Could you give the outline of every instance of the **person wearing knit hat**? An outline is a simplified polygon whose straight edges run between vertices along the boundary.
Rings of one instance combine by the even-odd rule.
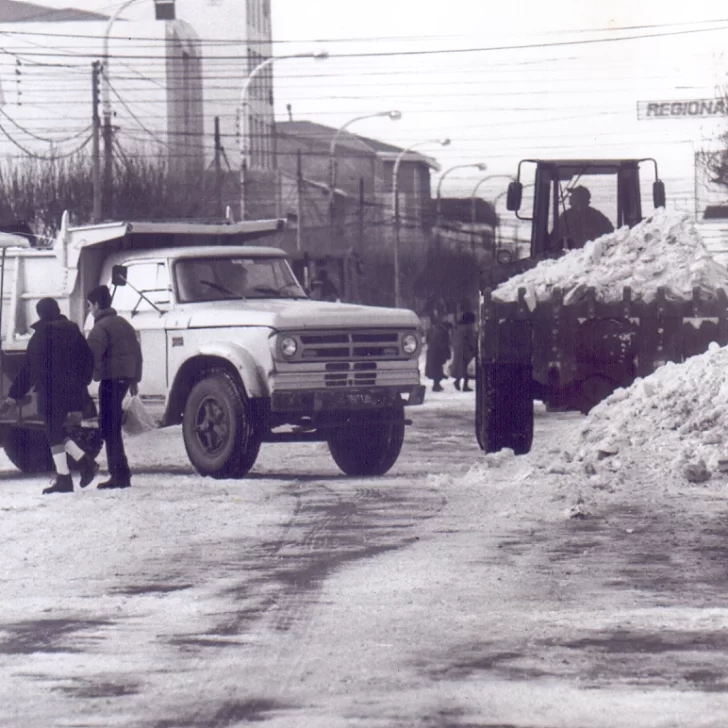
[[[90,483],[98,470],[98,464],[71,439],[66,434],[64,423],[69,412],[82,410],[88,395],[87,388],[91,381],[93,370],[93,354],[78,326],[62,314],[58,302],[52,298],[43,298],[35,305],[39,320],[31,326],[34,331],[28,344],[24,362],[8,393],[8,399],[14,402],[23,397],[33,388],[37,392],[38,410],[45,421],[47,437],[56,473],[54,481],[51,486],[43,490],[43,494],[73,492],[74,487],[68,464],[67,455],[78,461],[81,478],[80,484],[82,488]]]
[[[127,488],[131,486],[131,473],[125,451],[122,435],[123,410],[122,403],[128,391],[133,396],[138,394],[138,385],[142,377],[142,353],[134,327],[112,307],[112,296],[106,284],[90,290],[86,297],[95,323],[88,336],[88,343],[93,354],[93,379],[99,382],[99,412],[101,433],[105,444],[109,474],[109,479],[98,484],[97,488],[101,490]]]

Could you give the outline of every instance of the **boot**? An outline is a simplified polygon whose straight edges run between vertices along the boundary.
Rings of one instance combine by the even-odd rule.
[[[42,494],[65,493],[73,492],[74,490],[73,482],[70,474],[58,474],[50,487],[43,489]]]
[[[78,462],[79,470],[81,478],[79,484],[81,488],[87,487],[92,481],[96,475],[99,469],[99,464],[86,453]]]
[[[127,488],[131,486],[130,475],[121,476],[113,474],[112,473],[109,479],[100,483],[97,487],[97,489],[116,489]]]
[[[453,382],[455,389],[459,391],[460,389],[460,380],[458,379],[454,379]]]

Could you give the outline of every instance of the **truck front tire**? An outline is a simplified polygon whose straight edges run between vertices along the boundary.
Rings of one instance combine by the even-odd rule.
[[[196,383],[190,392],[185,405],[183,420],[183,433],[186,450],[191,463],[200,474],[219,479],[244,477],[254,465],[262,440],[262,427],[253,418],[249,400],[240,386],[226,372],[216,372]]]
[[[352,476],[373,476],[385,474],[394,464],[398,458],[403,444],[405,426],[403,405],[399,403],[385,410],[376,412],[350,412],[340,426],[331,430],[327,438],[328,446],[334,461],[343,472]]]

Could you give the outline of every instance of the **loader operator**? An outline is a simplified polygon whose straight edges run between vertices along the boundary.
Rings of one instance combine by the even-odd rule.
[[[567,191],[570,207],[559,216],[558,225],[558,234],[563,243],[563,247],[567,249],[580,248],[587,242],[614,231],[614,227],[608,218],[598,210],[590,206],[591,194],[588,188],[584,186],[577,186]]]

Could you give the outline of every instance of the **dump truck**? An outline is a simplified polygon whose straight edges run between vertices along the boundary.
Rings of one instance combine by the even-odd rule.
[[[93,324],[85,304],[88,291],[102,283],[111,288],[114,308],[134,326],[142,348],[145,369],[139,387],[141,398],[160,411],[160,427],[180,425],[188,458],[198,473],[215,478],[242,478],[252,469],[262,443],[325,441],[336,464],[347,475],[382,475],[394,465],[402,447],[406,423],[405,407],[422,403],[425,389],[420,383],[418,361],[422,346],[417,315],[413,311],[311,300],[293,273],[283,249],[263,244],[282,230],[282,220],[206,222],[180,221],[115,221],[73,227],[66,213],[52,248],[2,247],[1,388],[4,396],[23,362],[38,299],[49,296],[58,300],[63,313],[87,332]],[[10,460],[23,472],[39,472],[51,468],[49,450],[33,393],[17,407],[0,413],[0,440]],[[68,433],[94,456],[102,448],[97,429],[80,415],[68,418]]]
[[[608,227],[599,219],[596,229],[633,227],[665,204],[665,190],[654,159],[579,160],[521,160],[516,179],[508,185],[507,208],[530,227],[530,257],[489,269],[482,281],[479,304],[475,426],[478,443],[486,453],[510,447],[517,455],[529,452],[533,440],[534,400],[541,400],[548,409],[572,409],[587,413],[617,388],[629,386],[636,377],[645,377],[666,361],[678,362],[706,350],[711,341],[728,344],[728,301],[722,287],[710,293],[696,287],[685,300],[659,289],[648,301],[627,285],[619,296],[605,301],[594,286],[580,292],[579,296],[565,296],[563,290],[555,286],[546,300],[530,301],[524,288],[506,301],[493,294],[500,283],[580,245],[578,225],[569,222],[567,202],[577,187],[589,191],[593,205],[610,222]],[[653,174],[651,201],[640,186],[640,172],[647,168]],[[525,190],[529,192],[529,211],[523,212]],[[527,174],[532,181],[524,185]]]

